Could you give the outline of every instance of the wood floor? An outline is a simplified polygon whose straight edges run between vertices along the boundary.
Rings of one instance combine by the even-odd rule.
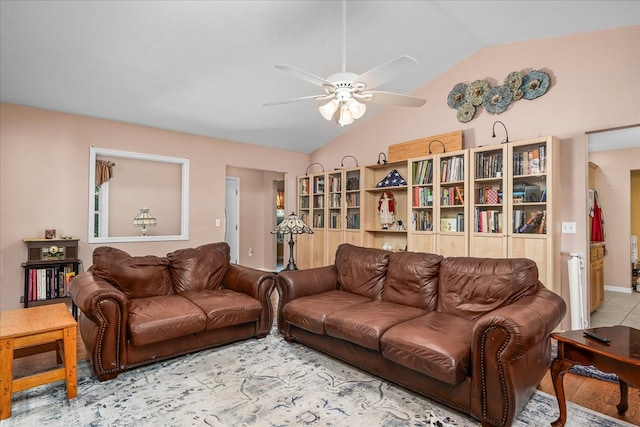
[[[618,384],[566,373],[564,379],[564,387],[567,400],[600,413],[640,426],[640,389],[629,387],[629,409],[624,416],[618,416],[616,406],[619,402],[620,396]],[[55,352],[48,352],[14,360],[14,373],[17,377],[27,372],[31,372],[47,368],[56,364]],[[555,396],[549,370],[537,388],[542,391]],[[78,333],[78,360],[87,359],[87,354],[80,335]]]

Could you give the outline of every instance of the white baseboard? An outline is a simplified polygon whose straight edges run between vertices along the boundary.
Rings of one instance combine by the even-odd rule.
[[[628,293],[628,294],[632,293],[632,288],[630,287],[625,287],[609,286],[605,285],[604,288],[604,290],[608,291],[624,293]]]

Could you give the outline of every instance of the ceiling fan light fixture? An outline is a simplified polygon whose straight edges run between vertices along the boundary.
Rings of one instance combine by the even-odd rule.
[[[354,118],[349,109],[344,103],[340,110],[340,114],[338,122],[341,126],[343,126],[351,124],[354,122]]]
[[[354,119],[358,119],[362,117],[366,111],[366,105],[355,100],[355,99],[351,98],[347,103],[348,108],[350,112]]]
[[[318,108],[320,113],[326,120],[331,121],[333,117],[339,106],[339,101],[336,99],[332,99],[332,100]]]

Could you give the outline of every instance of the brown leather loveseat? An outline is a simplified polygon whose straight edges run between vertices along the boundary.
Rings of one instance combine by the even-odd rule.
[[[278,313],[278,331],[288,341],[299,342],[466,413],[479,420],[483,426],[510,426],[516,416],[524,407],[550,365],[550,334],[566,314],[566,305],[561,297],[546,289],[538,279],[537,267],[533,261],[526,259],[447,258],[434,254],[386,251],[343,244],[338,248],[334,265],[306,270],[281,272],[275,279],[280,295]]]
[[[94,371],[100,381],[114,378],[122,371],[206,348],[254,337],[266,337],[272,326],[274,317],[269,296],[274,284],[274,274],[230,263],[230,248],[225,242],[174,251],[165,257],[149,256],[132,256],[121,250],[109,247],[95,248],[93,255],[93,264],[88,271],[77,276],[70,284],[69,291],[74,302],[79,307],[79,327]]]

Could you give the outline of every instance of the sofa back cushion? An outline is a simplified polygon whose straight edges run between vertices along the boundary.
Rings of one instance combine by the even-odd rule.
[[[443,257],[436,254],[412,252],[394,252],[390,256],[382,299],[386,301],[411,306],[431,311],[436,310],[439,273],[439,268]]]
[[[391,252],[373,248],[365,248],[356,246],[349,244],[341,244],[336,251],[335,267],[336,267],[338,281],[342,290],[367,297],[373,299],[380,299]]]
[[[230,265],[230,246],[225,242],[220,242],[203,245],[195,248],[180,249],[166,255],[169,262],[169,270],[175,291],[179,293],[192,290],[202,290],[206,289],[211,290],[221,288],[223,278]]]
[[[488,312],[510,304],[523,297],[535,293],[538,289],[538,270],[534,261],[522,258],[502,259],[459,257],[444,258],[440,265],[440,276],[438,296],[438,311],[449,313],[455,313],[463,317],[473,320]]]
[[[111,247],[99,247],[94,250],[93,255],[92,273],[96,276],[108,281],[123,292],[129,298],[143,298],[157,296],[170,295],[174,293],[168,268],[169,264],[167,258],[150,255],[144,256],[133,256],[122,250]]]

